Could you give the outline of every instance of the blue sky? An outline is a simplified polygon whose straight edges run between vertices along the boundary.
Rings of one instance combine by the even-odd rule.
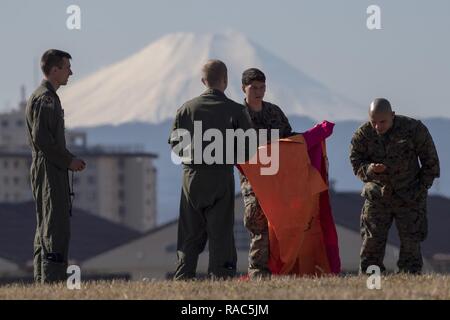
[[[41,54],[48,48],[59,48],[69,51],[74,57],[72,62],[76,80],[102,67],[126,57],[166,34],[179,31],[212,32],[235,30],[245,33],[248,37],[284,59],[294,67],[300,69],[336,91],[365,106],[375,97],[384,96],[390,99],[396,107],[398,113],[419,117],[450,117],[450,108],[446,107],[450,99],[450,0],[434,0],[430,1],[406,0],[387,1],[383,0],[308,0],[276,1],[156,0],[146,1],[66,0],[1,0],[0,5],[0,37],[1,41],[0,78],[0,111],[15,106],[19,99],[19,86],[25,83],[29,94],[40,75],[34,71]],[[66,9],[71,3],[81,7],[82,30],[71,30],[66,29]],[[366,26],[366,8],[372,4],[380,5],[382,30],[369,31]]]

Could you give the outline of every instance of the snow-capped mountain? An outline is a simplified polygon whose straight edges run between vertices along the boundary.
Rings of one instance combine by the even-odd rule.
[[[114,125],[137,121],[152,123],[157,123],[173,118],[178,108],[186,101],[200,94],[205,89],[201,83],[201,67],[210,58],[222,59],[227,65],[229,74],[229,87],[226,92],[229,97],[237,101],[242,101],[243,95],[241,88],[241,74],[246,68],[257,67],[264,71],[267,77],[267,89],[266,99],[281,106],[286,114],[305,116],[319,121],[325,119],[335,121],[339,120],[362,119],[365,115],[364,108],[339,95],[250,40],[236,31],[218,34],[177,33],[166,35],[130,57],[102,69],[70,85],[62,90],[61,95],[66,114],[67,125],[71,127],[91,127],[101,125]]]

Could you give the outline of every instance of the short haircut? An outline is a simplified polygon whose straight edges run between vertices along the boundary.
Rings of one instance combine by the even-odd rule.
[[[72,59],[71,55],[68,53],[60,50],[54,49],[50,49],[45,52],[42,56],[41,61],[41,68],[42,72],[46,75],[48,75],[53,67],[57,67],[61,68],[63,65],[63,58]]]
[[[210,60],[203,66],[202,71],[202,78],[207,82],[209,86],[215,86],[219,84],[223,79],[227,78],[227,68],[224,62],[223,62],[219,60]]]
[[[255,81],[265,82],[266,80],[265,74],[260,70],[256,68],[251,68],[246,70],[245,70],[242,75],[242,85],[246,86],[251,84],[254,80]]]
[[[392,108],[390,103],[387,99],[383,98],[376,98],[371,104],[370,109],[370,113],[381,113],[392,112]]]

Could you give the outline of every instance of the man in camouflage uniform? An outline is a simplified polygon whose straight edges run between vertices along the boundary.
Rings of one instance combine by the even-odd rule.
[[[360,256],[360,273],[365,272],[370,265],[379,266],[381,270],[386,271],[383,262],[387,238],[390,227],[395,219],[401,244],[398,264],[399,272],[420,273],[423,265],[420,244],[427,237],[427,228],[426,203],[428,190],[432,185],[434,179],[439,177],[440,172],[438,155],[432,138],[426,126],[420,121],[408,117],[395,115],[388,100],[380,98],[373,101],[369,111],[370,121],[362,125],[355,133],[351,142],[350,158],[354,173],[365,183],[362,194],[366,199],[361,213],[361,233],[363,240]]]
[[[59,98],[56,92],[59,87],[67,84],[68,78],[72,73],[70,63],[71,56],[65,52],[51,49],[44,53],[41,60],[41,67],[45,77],[41,84],[29,98],[26,109],[26,115],[27,131],[32,152],[32,163],[30,173],[33,197],[36,202],[37,224],[34,245],[34,277],[36,282],[44,283],[62,281],[67,278],[68,253],[70,233],[70,213],[71,203],[68,170],[80,171],[85,168],[84,160],[78,159],[66,149],[63,112]]]
[[[247,107],[255,129],[268,129],[268,141],[270,141],[270,129],[278,129],[280,138],[284,138],[294,134],[287,118],[281,109],[277,106],[263,100],[266,88],[266,78],[263,72],[255,68],[251,68],[243,72],[242,79],[242,89],[245,95],[244,105]],[[269,245],[268,222],[262,210],[249,182],[241,172],[240,176],[241,190],[243,197],[245,207],[244,222],[245,227],[249,230],[251,239],[250,245],[248,275],[252,278],[258,278],[270,276],[270,271],[268,267],[269,253]]]

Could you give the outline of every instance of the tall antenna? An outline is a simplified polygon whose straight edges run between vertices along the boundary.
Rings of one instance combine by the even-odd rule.
[[[20,88],[20,92],[21,96],[19,104],[19,108],[20,110],[24,110],[26,107],[27,102],[26,95],[26,89],[25,85],[22,85]]]

